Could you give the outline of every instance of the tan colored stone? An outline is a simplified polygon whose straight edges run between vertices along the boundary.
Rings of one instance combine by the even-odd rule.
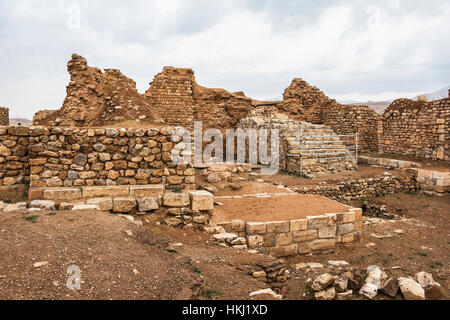
[[[214,207],[214,196],[209,192],[202,190],[198,190],[194,191],[189,191],[189,193],[191,204],[191,209],[193,210],[197,210],[201,211],[206,210],[212,210]]]
[[[136,201],[134,198],[126,197],[120,197],[118,198],[114,198],[113,203],[113,211],[116,213],[129,213],[135,210],[136,208]]]
[[[129,195],[129,187],[127,186],[97,186],[93,187],[82,187],[82,194],[83,198],[92,198],[113,197],[111,198],[118,197],[128,197]]]
[[[140,198],[149,198],[156,197],[164,194],[164,185],[143,185],[141,186],[130,186],[130,195],[131,197]]]
[[[189,206],[190,202],[190,198],[188,193],[171,193],[173,192],[164,194],[163,199],[164,206],[171,207],[184,207]]]
[[[44,199],[53,200],[70,200],[81,199],[82,197],[82,192],[80,188],[55,188],[53,189],[45,189],[43,192],[43,197]]]

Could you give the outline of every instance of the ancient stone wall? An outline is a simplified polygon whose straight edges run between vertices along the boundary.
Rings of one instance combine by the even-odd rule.
[[[332,128],[337,135],[351,135],[358,132],[360,151],[376,151],[378,147],[377,135],[378,127],[377,127],[380,117],[374,110],[367,106],[360,106],[342,105],[329,98],[321,91],[316,87],[311,86],[305,81],[301,79],[294,79],[291,84],[285,91],[283,97],[283,102],[278,104],[278,108],[282,111],[288,114],[291,118],[316,124],[323,124]],[[355,144],[352,140],[349,144]]]
[[[330,101],[322,110],[322,116],[323,124],[329,126],[339,135],[352,135],[358,133],[359,152],[378,151],[378,125],[380,117],[372,108],[365,106],[342,105],[335,102],[336,101]],[[354,139],[349,139],[350,144],[354,144]]]
[[[0,127],[0,173],[2,185],[11,185],[29,182],[31,187],[91,186],[118,185],[134,185],[163,184],[169,189],[193,189],[195,176],[195,170],[184,164],[177,165],[172,162],[170,153],[174,144],[171,140],[172,127],[167,127],[160,129],[88,128]]]
[[[356,180],[342,181],[335,183],[324,183],[319,186],[302,186],[291,188],[295,191],[301,194],[310,194],[321,195],[331,199],[346,203],[348,203],[353,200],[359,200],[368,196],[384,195],[393,193],[417,190],[415,175],[411,173],[405,173],[398,175],[383,175],[371,178],[360,179]]]
[[[249,248],[266,248],[269,252],[269,254],[278,257],[282,257],[334,249],[337,244],[349,243],[360,240],[362,227],[361,224],[362,210],[358,208],[349,208],[347,212],[322,215],[323,216],[308,216],[308,218],[289,221],[265,222],[247,222],[239,220],[228,222],[217,223],[217,225],[223,227],[226,231],[235,233],[242,237],[245,237]]]
[[[400,99],[393,102],[386,111],[382,117],[382,125],[380,129],[379,144],[379,149],[380,153],[387,153],[408,155],[420,158],[450,160],[450,98],[429,102],[422,102],[405,99]]]
[[[8,126],[9,124],[9,110],[8,108],[0,107],[0,126]]]
[[[23,184],[28,185],[30,180],[28,145],[29,147],[29,131],[27,127],[15,126],[11,127],[0,127],[0,186],[10,186]]]

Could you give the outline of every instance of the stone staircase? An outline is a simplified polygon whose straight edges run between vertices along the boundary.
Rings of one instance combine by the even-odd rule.
[[[270,129],[279,129],[280,135],[280,169],[300,175],[304,175],[325,172],[337,172],[342,171],[355,170],[357,166],[354,136],[337,136],[335,132],[328,126],[305,122],[301,122],[291,119],[286,115],[280,113],[274,108],[258,108],[250,113],[248,117],[241,120],[239,126],[244,129],[259,129],[263,128]]]
[[[290,135],[286,137],[285,153],[286,153],[286,169],[288,172],[297,173],[301,175],[324,172],[336,172],[356,169],[356,154],[354,137],[349,136],[347,137],[337,136],[330,127],[322,125],[301,122],[298,132],[290,132]]]

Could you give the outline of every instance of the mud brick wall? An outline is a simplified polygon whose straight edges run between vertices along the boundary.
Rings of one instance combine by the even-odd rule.
[[[8,126],[9,124],[9,110],[8,108],[0,107],[0,126]]]
[[[28,161],[29,159],[28,151],[29,139],[28,140],[29,131],[27,127],[15,126],[10,127],[0,127],[0,186],[10,186],[23,184],[27,185],[29,182],[29,174],[30,174]]]
[[[123,185],[163,184],[169,189],[178,188],[193,189],[195,177],[195,170],[183,164],[177,165],[172,162],[170,154],[173,146],[171,139],[172,128],[168,127],[160,129],[90,128],[86,129],[76,128],[56,128],[30,127],[29,148],[30,162],[30,187],[84,186]]]
[[[193,80],[194,71],[190,69],[183,69],[171,67],[164,67],[163,71],[155,76],[153,81],[150,84],[150,88],[146,91],[145,95],[157,112],[167,125],[180,125],[186,127],[192,127],[194,116],[194,105],[193,92],[195,84]]]
[[[429,102],[420,102],[407,99],[401,99],[394,101],[386,111],[382,118],[383,122],[380,129],[379,150],[382,153],[387,153],[408,155],[420,158],[450,160],[450,98]]]

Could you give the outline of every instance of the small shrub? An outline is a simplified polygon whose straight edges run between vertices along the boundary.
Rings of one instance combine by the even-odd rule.
[[[418,96],[417,101],[422,102],[428,102],[428,100],[427,96],[423,95],[419,95],[421,96]]]
[[[193,269],[194,272],[198,274],[201,274],[201,270],[196,266],[194,266]]]
[[[34,216],[29,216],[25,217],[25,220],[29,222],[36,223],[37,221],[38,216],[32,215]]]
[[[207,299],[212,300],[218,297],[223,294],[219,291],[215,290],[207,290],[204,294]]]

